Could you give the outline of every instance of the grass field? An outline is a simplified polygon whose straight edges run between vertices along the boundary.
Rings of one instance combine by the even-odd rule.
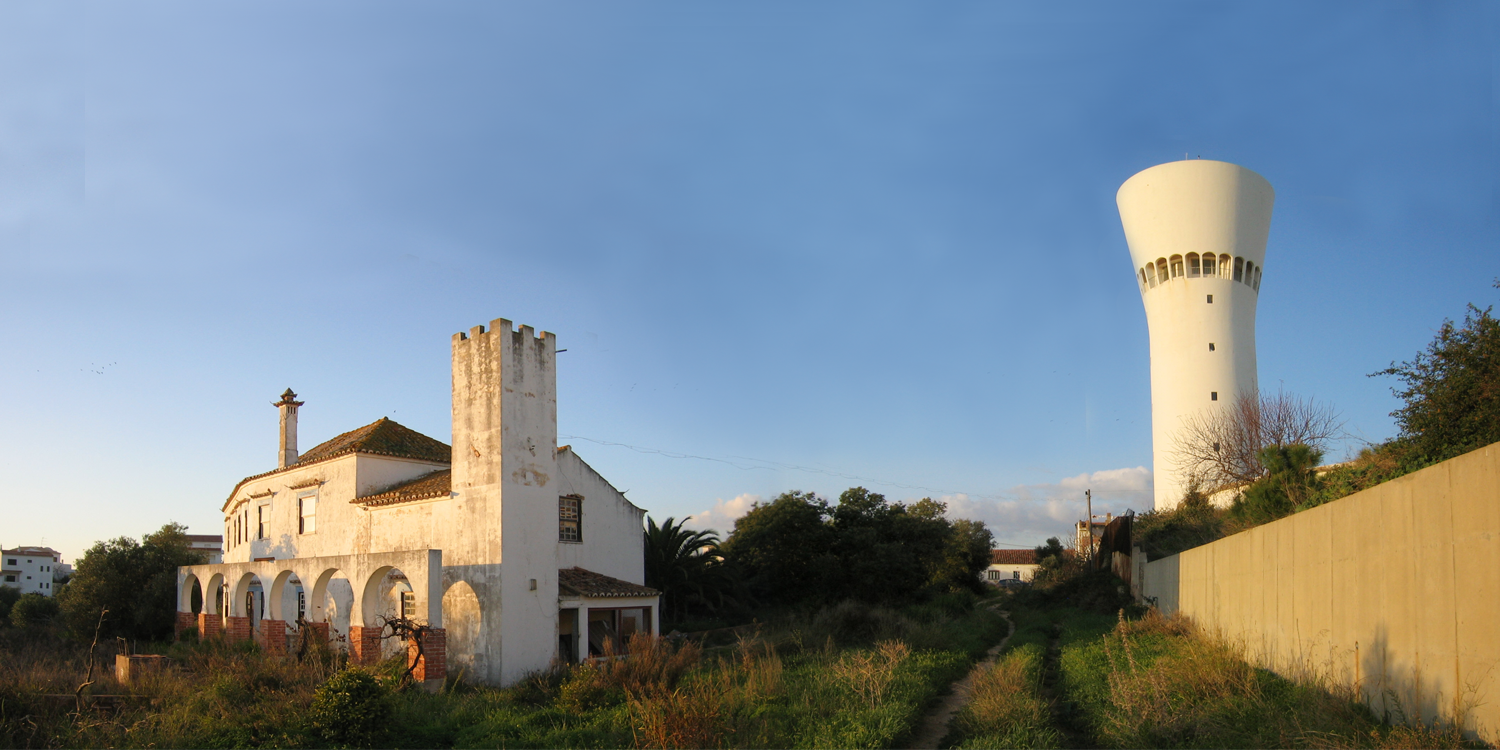
[[[87,693],[120,696],[78,712],[71,695],[84,678],[86,648],[43,631],[0,631],[0,747],[557,747],[893,747],[912,731],[926,707],[1006,632],[1004,621],[968,597],[949,597],[928,605],[897,611],[850,603],[772,623],[734,645],[705,650],[691,644],[637,641],[629,658],[542,673],[506,690],[451,681],[440,694],[394,689],[399,662],[368,669],[346,669],[339,655],[322,649],[304,661],[268,656],[250,644],[190,643],[162,645],[179,668],[125,687],[104,676]]]
[[[1160,617],[1153,612],[1133,621],[1061,606],[1013,608],[1017,631],[1001,660],[975,683],[974,702],[960,714],[948,742],[953,747],[1255,748],[1268,747],[1363,748],[1428,748],[1483,747],[1465,740],[1452,729],[1383,723],[1356,699],[1352,691],[1336,685],[1295,682],[1250,665],[1239,650],[1200,633],[1187,620]]]

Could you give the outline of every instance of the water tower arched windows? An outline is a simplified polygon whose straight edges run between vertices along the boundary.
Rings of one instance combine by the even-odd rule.
[[[1143,293],[1176,278],[1217,278],[1241,282],[1258,292],[1263,269],[1253,262],[1242,257],[1233,257],[1227,254],[1220,255],[1189,253],[1185,255],[1174,255],[1169,258],[1161,257],[1137,270],[1137,279]]]

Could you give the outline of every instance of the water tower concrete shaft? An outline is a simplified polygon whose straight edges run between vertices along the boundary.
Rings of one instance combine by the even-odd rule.
[[[1132,176],[1118,189],[1117,203],[1147,316],[1150,344],[1155,508],[1174,508],[1183,496],[1187,479],[1177,465],[1175,443],[1185,418],[1230,409],[1240,394],[1257,392],[1255,315],[1274,197],[1271,184],[1257,173],[1233,164],[1206,160],[1189,160],[1158,165]]]

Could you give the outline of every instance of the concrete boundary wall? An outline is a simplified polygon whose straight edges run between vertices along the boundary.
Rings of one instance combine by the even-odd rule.
[[[1424,721],[1461,722],[1466,734],[1500,745],[1500,444],[1495,444],[1319,507],[1144,566],[1140,592],[1166,613],[1180,611],[1208,631],[1245,647],[1251,660],[1286,676],[1323,678],[1356,687],[1376,713]]]

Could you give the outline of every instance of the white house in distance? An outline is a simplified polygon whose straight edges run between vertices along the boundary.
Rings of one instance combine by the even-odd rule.
[[[221,563],[223,559],[223,536],[217,535],[195,535],[189,534],[187,536],[189,549],[196,551],[204,552],[207,556],[207,563]]]
[[[253,638],[270,650],[283,650],[307,629],[348,647],[352,661],[367,664],[406,646],[380,639],[382,616],[404,615],[432,627],[416,670],[419,679],[438,681],[452,668],[477,681],[506,685],[557,660],[583,660],[635,632],[658,633],[658,592],[644,586],[643,512],[566,446],[556,446],[556,336],[500,319],[452,338],[452,447],[383,418],[298,454],[296,426],[298,403],[289,388],[280,401],[280,448],[275,469],[240,480],[223,503],[224,563],[179,568],[178,629],[196,626],[203,637]],[[192,610],[194,587],[205,593],[201,613]]]
[[[60,572],[61,554],[48,547],[22,546],[17,548],[0,550],[0,558],[4,564],[0,572],[0,585],[19,589],[22,594],[35,593],[51,597],[53,593],[55,578]]]
[[[1039,566],[1034,549],[997,549],[991,551],[991,563],[981,575],[986,583],[997,586],[1004,585],[1003,580],[1029,582],[1034,578]]]

